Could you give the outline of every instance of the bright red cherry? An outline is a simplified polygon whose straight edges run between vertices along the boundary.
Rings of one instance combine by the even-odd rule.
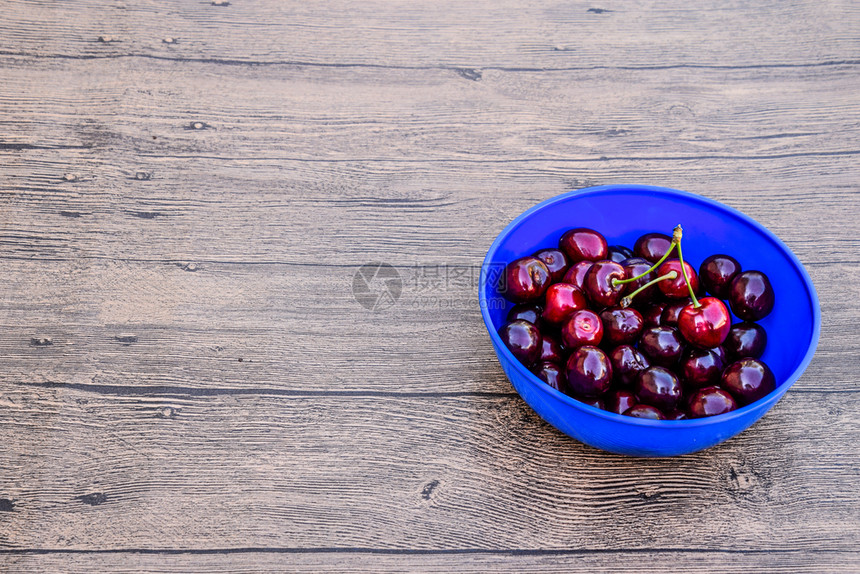
[[[583,289],[585,276],[593,264],[593,261],[584,260],[570,266],[567,271],[562,280],[563,283],[567,283],[575,285],[581,289]]]
[[[569,267],[569,263],[565,254],[559,249],[550,248],[541,250],[535,253],[534,256],[542,261],[547,267],[550,273],[552,282],[555,283],[561,281]]]
[[[574,263],[584,260],[596,261],[606,259],[608,252],[608,246],[605,238],[598,232],[594,230],[586,228],[576,228],[568,231],[563,234],[559,241],[559,247],[568,256],[570,263]]]
[[[729,294],[729,288],[731,283],[735,276],[741,272],[741,266],[739,262],[732,257],[727,255],[719,254],[707,257],[700,266],[699,271],[699,276],[702,286],[711,294],[721,299],[727,299]]]
[[[515,260],[507,265],[500,281],[499,292],[514,303],[522,303],[536,301],[543,297],[550,284],[550,272],[544,263],[535,257],[526,257]]]
[[[623,413],[626,416],[655,420],[665,420],[666,418],[664,414],[657,408],[650,405],[642,404],[637,404],[632,407]]]
[[[603,351],[593,346],[581,346],[570,355],[566,364],[566,372],[569,388],[572,393],[580,396],[595,397],[603,394],[609,390],[612,380],[612,370],[609,360]]]
[[[733,280],[730,286],[728,299],[733,313],[742,320],[749,321],[758,321],[770,313],[774,305],[774,292],[767,275],[759,271],[747,271],[737,275]]]
[[[657,284],[661,292],[668,297],[673,298],[684,298],[689,296],[689,290],[683,274],[680,261],[677,259],[670,259],[663,263],[658,269],[657,275],[661,277],[674,271],[677,276],[673,279],[663,280]],[[684,262],[684,268],[686,269],[688,278],[693,291],[698,291],[699,287],[697,275],[689,263]]]
[[[526,366],[530,366],[540,357],[542,338],[538,328],[533,324],[523,320],[515,320],[505,325],[499,330],[499,334],[503,342],[517,359]]]
[[[724,342],[731,328],[731,319],[728,309],[722,301],[714,297],[702,297],[697,308],[693,302],[689,304],[682,309],[678,317],[678,327],[683,337],[690,343],[700,348],[707,349],[719,346]]]
[[[607,260],[596,261],[586,274],[584,281],[584,292],[591,303],[599,308],[617,305],[622,296],[623,284],[613,285],[613,279],[622,280],[626,277],[624,269],[619,263]]]
[[[559,325],[576,310],[587,308],[587,301],[585,296],[581,290],[574,285],[565,283],[556,283],[549,287],[546,294],[545,306],[541,316],[542,320],[554,325]]]
[[[653,263],[655,263],[664,256],[671,246],[672,237],[661,233],[648,233],[638,238],[634,245],[633,251],[636,256],[641,257]]]
[[[580,309],[571,314],[561,328],[561,336],[563,345],[568,349],[573,349],[585,345],[598,346],[603,338],[604,329],[601,320],[594,312],[587,309]]]
[[[744,358],[733,363],[724,370],[721,380],[721,386],[732,394],[740,405],[747,405],[764,397],[776,389],[775,377],[766,364],[756,359]]]
[[[711,386],[698,391],[690,398],[688,409],[691,418],[700,418],[722,414],[735,410],[737,408],[737,404],[731,394],[715,386]]]

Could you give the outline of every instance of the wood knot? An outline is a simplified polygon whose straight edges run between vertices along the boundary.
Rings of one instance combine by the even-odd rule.
[[[175,38],[171,37],[167,37],[162,39],[162,43],[167,44],[177,44],[179,41]]]
[[[0,498],[0,512],[10,512],[14,510],[15,505],[12,500],[4,498]]]
[[[147,172],[139,171],[135,173],[134,179],[141,181],[147,181],[151,179],[151,174]]]
[[[456,68],[455,70],[457,74],[464,78],[468,80],[475,81],[481,80],[482,76],[482,72],[476,69],[462,68]]]
[[[29,343],[33,346],[41,347],[54,345],[53,344],[52,338],[48,337],[32,337]]]
[[[178,411],[176,408],[169,406],[163,406],[158,411],[158,418],[174,418],[178,415]]]
[[[75,499],[81,502],[92,506],[96,506],[102,504],[108,500],[106,494],[99,492],[95,492],[97,493],[92,493],[75,497]]]
[[[211,128],[211,126],[205,122],[199,121],[193,121],[188,124],[185,129],[190,130],[203,130]]]
[[[138,336],[133,334],[119,334],[114,337],[116,341],[127,345],[138,341]]]
[[[100,35],[97,40],[98,42],[103,43],[111,43],[118,42],[118,38],[108,35]]]
[[[433,492],[439,484],[439,480],[433,480],[428,483],[424,485],[421,494],[422,499],[426,500],[430,500],[431,496]]]
[[[79,178],[77,174],[71,173],[67,173],[63,175],[62,179],[67,182],[73,182],[78,181]]]

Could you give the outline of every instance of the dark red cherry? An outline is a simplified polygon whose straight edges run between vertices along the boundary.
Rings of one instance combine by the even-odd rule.
[[[647,306],[641,312],[643,319],[644,327],[646,328],[654,326],[661,326],[662,316],[665,309],[669,304],[665,302],[660,302],[658,303],[654,303]]]
[[[542,261],[547,267],[550,273],[551,278],[551,282],[555,283],[561,281],[569,267],[569,263],[565,254],[559,249],[550,248],[541,250],[535,253],[534,256]]]
[[[650,405],[658,408],[662,411],[672,410],[677,405],[683,394],[682,386],[677,377],[673,372],[665,368],[657,366],[652,366],[642,372],[634,388],[638,402]]]
[[[581,290],[574,285],[565,283],[557,283],[550,286],[546,293],[545,306],[541,318],[545,321],[553,325],[559,325],[576,310],[587,308],[587,301],[585,296]]]
[[[499,292],[508,299],[516,303],[521,303],[539,300],[544,295],[550,284],[550,272],[544,263],[535,257],[523,257],[508,264],[500,281]]]
[[[670,259],[663,263],[658,269],[657,276],[661,277],[673,271],[677,274],[674,279],[667,279],[658,283],[657,285],[662,293],[668,297],[673,298],[684,298],[689,296],[689,290],[678,259]],[[698,291],[699,287],[697,274],[686,260],[684,264],[690,284],[694,292]]]
[[[652,263],[656,263],[661,258],[662,258],[671,246],[671,237],[661,233],[648,233],[638,238],[634,245],[633,251],[636,256],[641,257]]]
[[[603,325],[603,341],[606,346],[610,348],[625,344],[634,344],[643,328],[644,321],[640,313],[632,308],[625,308],[611,307],[603,310],[599,315]]]
[[[737,404],[731,394],[715,386],[711,386],[698,391],[689,399],[688,410],[691,418],[700,418],[718,415],[735,410],[737,408]]]
[[[678,328],[685,340],[695,346],[706,349],[720,346],[725,340],[731,327],[731,320],[728,309],[720,299],[708,296],[699,300],[700,307],[696,307],[691,303],[684,307],[678,316]]]
[[[659,409],[649,405],[643,404],[637,404],[632,407],[623,413],[626,416],[655,420],[665,420],[666,418],[664,414]]]
[[[767,276],[759,271],[746,271],[737,275],[731,282],[728,299],[733,313],[743,321],[756,321],[762,319],[770,313],[774,305],[774,291]]]
[[[584,281],[584,290],[587,297],[592,304],[600,308],[616,305],[621,298],[624,285],[613,285],[613,279],[620,280],[625,278],[624,268],[618,263],[606,260],[595,262],[586,274]]]
[[[659,320],[659,324],[665,326],[678,327],[678,317],[682,309],[692,301],[688,298],[686,299],[680,300],[667,303]]]
[[[566,364],[566,374],[570,391],[575,395],[592,397],[601,395],[610,389],[612,379],[612,370],[609,360],[603,351],[593,346],[583,346],[573,351]]]
[[[551,387],[564,393],[567,393],[567,387],[564,370],[556,363],[548,361],[538,362],[532,370],[537,376]]]
[[[602,340],[604,331],[602,323],[599,317],[594,312],[587,309],[581,309],[572,313],[565,322],[561,329],[561,339],[565,348],[572,349],[585,345],[598,346]]]
[[[759,358],[763,353],[767,343],[767,335],[765,329],[756,323],[748,322],[743,322],[732,325],[730,329],[727,337],[723,345],[728,355],[733,361],[744,357]]]
[[[724,364],[719,352],[714,350],[691,347],[683,354],[679,367],[678,373],[684,385],[690,388],[702,388],[719,384]]]
[[[562,280],[562,282],[575,285],[581,289],[583,289],[585,276],[593,264],[592,261],[583,260],[570,266]]]
[[[583,397],[575,396],[574,398],[579,401],[585,404],[602,410],[606,410],[605,402],[602,398],[592,397]]]
[[[594,230],[586,228],[576,228],[568,231],[563,234],[559,241],[559,247],[568,256],[570,263],[575,263],[583,260],[596,261],[606,259],[608,252],[608,246],[606,241],[602,234]]]
[[[631,279],[639,276],[647,272],[647,274],[641,278],[626,284],[622,290],[622,295],[629,295],[644,285],[657,277],[656,270],[649,272],[652,263],[641,257],[635,257],[625,260],[622,264],[625,271],[625,279]],[[636,306],[643,309],[659,295],[659,291],[656,285],[652,285],[637,294],[633,301]]]
[[[608,254],[606,258],[607,259],[623,264],[624,261],[635,256],[632,251],[626,247],[619,245],[614,245],[608,247]]]
[[[666,420],[685,420],[688,418],[686,413],[682,410],[676,408],[676,409],[665,413]]]
[[[526,366],[531,366],[540,357],[542,340],[541,334],[536,326],[524,320],[516,320],[506,324],[499,330],[499,334],[503,342],[517,359]]]
[[[651,327],[643,330],[639,343],[639,349],[649,360],[651,364],[667,367],[671,367],[677,363],[681,356],[684,346],[681,336],[677,329],[670,327],[659,326],[657,327]]]
[[[733,257],[721,254],[708,256],[699,267],[699,278],[702,285],[707,292],[721,299],[727,299],[729,294],[729,288],[731,283],[735,276],[741,272],[741,265]]]
[[[740,405],[747,405],[764,397],[776,389],[775,378],[769,367],[758,359],[748,358],[743,358],[729,365],[724,371],[721,378],[721,386],[732,394]]]
[[[632,392],[624,390],[619,390],[612,393],[607,397],[606,404],[606,410],[619,414],[622,414],[637,403],[635,395]]]
[[[540,326],[539,323],[543,308],[539,305],[532,303],[521,303],[513,306],[509,311],[507,317],[507,321],[514,321],[519,319],[524,320],[536,325]]]
[[[541,352],[538,361],[550,361],[560,365],[564,363],[566,355],[560,342],[555,336],[545,332],[542,332]]]
[[[612,350],[609,355],[615,379],[620,384],[624,386],[632,386],[638,379],[640,374],[650,366],[648,359],[637,349],[630,345],[621,345]]]

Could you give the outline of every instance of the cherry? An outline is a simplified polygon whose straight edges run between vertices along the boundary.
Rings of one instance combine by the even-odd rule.
[[[566,363],[568,386],[572,393],[578,395],[592,397],[604,394],[610,388],[612,380],[612,369],[609,360],[603,351],[594,346],[587,345],[578,348],[571,354]]]
[[[638,277],[644,273],[645,275],[626,284],[622,292],[627,296],[657,277],[655,270],[649,271],[653,265],[644,258],[635,257],[626,260],[622,265],[625,271],[625,279],[631,279]],[[635,300],[638,306],[642,306],[646,305],[654,299],[660,292],[655,284],[644,289],[637,295]]]
[[[606,401],[606,409],[617,414],[622,414],[637,403],[635,395],[632,392],[624,390],[619,390],[609,395]]]
[[[661,276],[664,276],[674,271],[678,275],[673,279],[668,279],[657,284],[661,292],[668,297],[673,298],[683,298],[688,296],[689,290],[685,279],[680,260],[676,259],[670,259],[662,264],[659,268],[657,274]],[[684,262],[683,267],[686,271],[691,286],[693,291],[697,291],[699,287],[698,283],[698,279],[693,269],[688,263]]]
[[[520,319],[539,326],[540,319],[543,309],[541,306],[533,303],[524,303],[514,305],[509,311],[507,317],[508,322]]]
[[[652,364],[666,367],[670,367],[677,363],[682,353],[684,346],[680,334],[677,329],[671,327],[657,326],[643,330],[639,343],[639,349],[649,360]]]
[[[562,280],[562,282],[575,285],[581,289],[584,289],[584,279],[586,274],[593,264],[593,262],[585,260],[576,263],[569,267],[569,268]]]
[[[699,276],[702,286],[711,294],[721,299],[727,299],[729,294],[729,288],[731,283],[735,276],[741,272],[741,265],[733,257],[721,254],[708,256],[699,267]]]
[[[774,292],[767,275],[759,271],[746,271],[737,275],[731,282],[728,299],[733,313],[743,321],[756,321],[762,319],[770,313],[774,305]]]
[[[665,413],[666,420],[686,420],[688,417],[684,411],[676,408],[672,410]]]
[[[545,307],[541,316],[541,319],[553,325],[559,325],[576,310],[587,308],[587,301],[582,291],[577,287],[571,284],[563,283],[557,283],[550,286],[546,293]]]
[[[561,329],[561,336],[563,345],[569,349],[573,349],[585,345],[598,346],[603,338],[604,329],[601,320],[594,312],[587,309],[581,309],[572,313],[563,325]]]
[[[593,305],[600,307],[607,307],[616,305],[621,300],[623,285],[614,285],[613,280],[621,280],[625,278],[624,268],[618,263],[606,260],[602,260],[594,263],[585,276],[584,283],[584,292]]]
[[[533,372],[542,380],[550,386],[555,389],[565,393],[567,392],[567,387],[564,370],[558,364],[548,361],[543,361],[535,365]]]
[[[654,303],[644,308],[641,313],[643,318],[644,327],[646,328],[654,326],[660,326],[662,322],[662,315],[665,309],[668,305],[668,303],[662,302]]]
[[[562,346],[558,339],[555,336],[545,332],[541,332],[542,338],[541,349],[539,357],[539,361],[550,361],[561,365],[564,361],[566,356]]]
[[[705,297],[698,301],[698,307],[695,300],[683,308],[678,317],[678,327],[683,337],[690,343],[701,348],[712,348],[721,345],[725,340],[731,327],[731,320],[728,309],[722,301],[714,297]]]
[[[626,247],[619,245],[608,246],[608,253],[606,259],[608,259],[623,264],[624,261],[635,256],[632,251]]]
[[[729,365],[724,371],[721,378],[721,386],[732,394],[739,404],[746,405],[761,399],[776,389],[774,375],[764,363],[756,359],[750,358],[743,358]]]
[[[535,257],[524,257],[507,264],[498,290],[509,299],[517,303],[522,303],[539,300],[544,295],[550,284],[550,272],[544,263]]]
[[[605,402],[602,398],[592,397],[582,397],[576,396],[575,399],[585,404],[605,411]]]
[[[569,267],[569,263],[564,253],[558,249],[550,248],[541,250],[535,253],[534,256],[542,261],[547,267],[550,273],[552,283],[561,281]]]
[[[682,397],[683,391],[677,376],[671,370],[658,366],[652,366],[642,372],[634,388],[639,402],[653,406],[665,411],[673,409]]]
[[[702,388],[719,384],[724,363],[718,351],[707,349],[690,348],[684,354],[679,365],[679,375],[686,386],[692,388]]]
[[[624,344],[634,344],[643,328],[644,321],[640,313],[634,309],[630,308],[622,308],[612,307],[603,310],[600,314],[600,318],[602,322],[604,331],[603,340],[609,347],[615,347]]]
[[[691,418],[700,418],[718,415],[735,410],[737,408],[737,404],[732,395],[716,386],[709,386],[698,391],[690,398],[688,409]]]
[[[686,305],[690,303],[689,299],[667,303],[664,308],[659,320],[659,324],[665,326],[678,327],[678,317],[681,311]]]
[[[609,355],[610,360],[615,378],[618,383],[624,386],[632,386],[638,379],[640,374],[650,366],[648,359],[638,350],[634,347],[629,345],[621,345],[612,350]]]
[[[608,252],[608,246],[604,237],[598,232],[594,230],[586,228],[576,228],[568,231],[563,234],[559,241],[559,247],[568,256],[570,263],[574,263],[584,260],[596,261],[606,259]]]
[[[653,263],[662,258],[672,245],[672,238],[662,233],[647,233],[638,238],[634,245],[633,251],[636,256],[641,257]]]
[[[730,357],[734,360],[745,357],[758,358],[763,354],[767,341],[766,330],[756,323],[748,322],[734,324],[730,329],[728,335],[723,345]]]
[[[649,405],[643,404],[637,404],[632,407],[623,413],[626,416],[655,420],[665,420],[666,418],[664,414],[659,409]]]
[[[503,342],[517,359],[526,366],[530,366],[540,357],[541,351],[542,338],[538,329],[535,325],[524,320],[516,320],[504,325],[499,331],[499,335]]]

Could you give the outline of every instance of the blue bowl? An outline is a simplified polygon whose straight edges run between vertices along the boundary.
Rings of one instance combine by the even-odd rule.
[[[775,235],[749,217],[729,207],[694,194],[666,188],[637,185],[615,185],[588,188],[558,196],[533,207],[512,221],[494,241],[485,259],[479,287],[479,300],[484,320],[502,368],[518,393],[542,418],[567,435],[599,449],[627,455],[653,457],[681,455],[714,446],[740,433],[762,417],[802,374],[812,358],[819,339],[820,309],[814,286],[799,260]],[[704,419],[674,421],[656,421],[627,417],[588,406],[546,385],[513,356],[497,335],[511,305],[496,290],[501,269],[509,262],[543,248],[557,247],[560,235],[569,228],[590,227],[602,233],[610,244],[632,245],[641,234],[658,231],[669,234],[679,222],[684,227],[684,256],[695,268],[710,254],[727,253],[738,259],[744,270],[758,269],[768,275],[775,289],[776,301],[773,311],[759,323],[767,330],[768,344],[762,359],[772,369],[778,385],[775,391],[758,401],[729,413]]]

